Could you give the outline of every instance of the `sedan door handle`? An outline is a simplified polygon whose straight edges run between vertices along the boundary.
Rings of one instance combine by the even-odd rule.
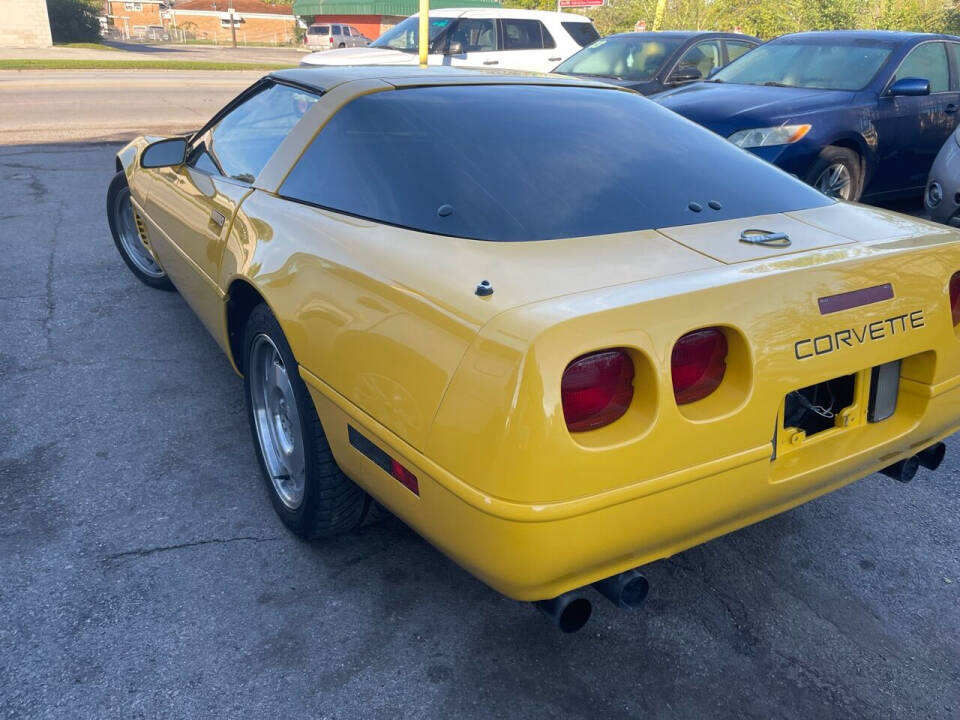
[[[499,63],[499,61],[495,60],[490,60],[482,62],[485,65],[495,65]]]
[[[548,58],[548,61],[555,62],[557,62],[563,59],[562,56],[556,56],[558,57],[554,57]]]
[[[945,107],[946,113],[951,114],[955,113],[960,108],[957,104],[951,103]]]
[[[222,229],[225,222],[225,216],[221,213],[216,210],[211,210],[210,217],[211,222],[217,226]]]

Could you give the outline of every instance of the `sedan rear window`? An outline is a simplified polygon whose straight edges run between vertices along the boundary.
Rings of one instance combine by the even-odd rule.
[[[294,200],[390,224],[437,234],[493,241],[523,241],[606,234],[797,210],[830,204],[830,200],[813,189],[718,136],[633,93],[609,89],[539,85],[459,86],[407,88],[358,97],[341,109],[324,127],[286,178],[279,194]]]
[[[591,22],[561,22],[562,26],[577,44],[584,47],[595,41],[600,37],[598,32]]]

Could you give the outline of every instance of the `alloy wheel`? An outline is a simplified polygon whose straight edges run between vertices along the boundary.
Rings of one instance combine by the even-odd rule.
[[[849,169],[842,163],[832,163],[821,172],[814,183],[814,187],[829,197],[845,200],[849,200],[852,192],[852,178]]]
[[[291,510],[296,510],[303,502],[305,490],[305,451],[297,402],[286,366],[278,349],[270,337],[260,333],[253,339],[249,364],[251,402],[259,445],[272,485],[282,503]]]

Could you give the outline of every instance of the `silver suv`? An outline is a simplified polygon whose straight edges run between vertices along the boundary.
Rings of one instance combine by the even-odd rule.
[[[310,26],[307,30],[305,37],[305,43],[308,48],[315,51],[330,49],[352,47],[365,47],[371,41],[366,37],[355,27],[339,23],[318,23]]]

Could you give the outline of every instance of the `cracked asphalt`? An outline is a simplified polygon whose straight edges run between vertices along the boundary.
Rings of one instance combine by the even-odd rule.
[[[528,606],[505,599],[458,568],[396,519],[332,541],[305,544],[287,534],[271,509],[248,436],[238,376],[179,296],[145,288],[126,270],[111,242],[102,207],[117,145],[0,146],[0,632],[0,718],[264,717],[345,718],[497,717],[632,718],[958,718],[960,710],[960,443],[951,438],[946,465],[936,475],[923,470],[909,486],[875,475],[824,498],[647,568],[651,598],[638,613],[619,612],[597,595],[594,620],[579,635],[562,636]]]

